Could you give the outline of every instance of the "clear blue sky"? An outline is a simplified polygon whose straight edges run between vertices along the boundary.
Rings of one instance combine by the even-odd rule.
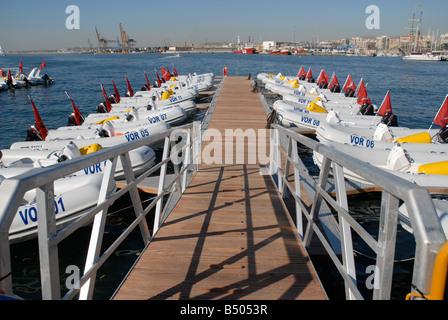
[[[410,19],[416,8],[416,2],[423,6],[423,35],[430,29],[440,33],[448,33],[448,0],[342,0],[338,1],[332,0],[268,0],[172,0],[168,1],[140,0],[115,1],[97,0],[22,0],[20,1],[2,1],[0,8],[0,45],[7,50],[53,49],[87,45],[88,38],[95,47],[97,43],[94,26],[98,27],[100,33],[109,39],[118,39],[120,21],[130,37],[137,40],[137,46],[161,46],[167,38],[172,45],[179,45],[188,40],[188,44],[210,42],[227,42],[236,41],[239,34],[242,41],[246,41],[249,37],[257,43],[261,40],[288,41],[297,40],[311,40],[318,36],[320,40],[329,40],[357,36],[376,36],[385,35],[396,36],[406,33],[405,27],[410,27]],[[65,13],[67,5],[77,5],[80,10],[80,30],[68,30],[65,26],[65,21],[69,15]],[[367,30],[365,23],[369,15],[365,12],[368,5],[377,5],[380,10],[380,30]]]

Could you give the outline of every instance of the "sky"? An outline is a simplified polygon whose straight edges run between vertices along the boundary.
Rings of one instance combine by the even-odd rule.
[[[321,41],[355,37],[379,36],[383,35],[398,36],[406,33],[411,24],[408,20],[414,13],[421,14],[416,2],[423,8],[422,34],[430,32],[448,33],[448,0],[342,0],[338,1],[332,0],[305,1],[299,0],[175,0],[166,1],[142,0],[71,0],[7,1],[3,0],[0,6],[0,45],[5,51],[40,50],[88,46],[88,39],[96,47],[98,42],[95,31],[96,25],[100,34],[110,40],[116,40],[120,33],[118,23],[122,24],[129,37],[137,41],[137,47],[160,46],[169,41],[170,45],[197,44],[208,42],[236,42],[239,35],[242,42],[250,39],[256,43],[263,41],[310,41],[314,39]],[[76,5],[79,9],[79,29],[68,29],[65,24],[72,12],[66,13],[66,8],[71,5]],[[370,5],[375,5],[379,10],[379,29],[367,29],[366,22],[373,13],[365,10]]]

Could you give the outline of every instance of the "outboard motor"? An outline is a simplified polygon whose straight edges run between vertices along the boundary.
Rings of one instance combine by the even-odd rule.
[[[77,126],[77,125],[74,114],[72,114],[68,116],[68,119],[67,126]]]
[[[440,143],[448,143],[448,125],[447,125],[439,131],[438,135],[438,139]]]
[[[307,79],[306,78],[305,75],[303,75],[299,77],[299,80],[303,81]]]
[[[339,85],[337,84],[333,85],[330,89],[330,91],[336,93],[340,93],[341,89]]]
[[[141,91],[150,91],[147,85],[146,84],[141,87]]]
[[[27,136],[25,141],[41,141],[43,140],[39,133],[38,132],[35,128],[34,126],[31,126],[27,128]]]
[[[360,113],[363,115],[374,115],[374,109],[373,105],[366,103],[360,108]]]
[[[390,113],[388,113],[384,115],[381,121],[381,123],[383,123],[390,127],[398,127],[398,123],[397,118],[394,114]]]
[[[345,96],[348,97],[354,97],[355,93],[355,90],[349,89],[345,92]]]
[[[322,81],[319,85],[319,88],[323,89],[327,89],[328,85],[327,83],[323,82]]]
[[[106,122],[99,131],[98,134],[98,136],[102,138],[113,137],[115,136],[115,130],[111,122]]]
[[[97,113],[107,113],[107,110],[104,104],[105,103],[100,103],[97,107],[96,109]]]
[[[309,83],[315,83],[315,79],[312,77],[307,80]]]
[[[51,83],[50,77],[46,74],[45,74],[41,77],[44,81],[45,85],[47,85]]]

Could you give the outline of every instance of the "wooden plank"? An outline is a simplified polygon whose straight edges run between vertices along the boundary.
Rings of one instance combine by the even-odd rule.
[[[270,176],[260,174],[260,160],[248,152],[249,142],[244,142],[245,161],[241,163],[227,163],[201,164],[199,171],[171,214],[150,245],[141,255],[133,270],[119,289],[114,299],[120,300],[135,299],[262,299],[270,300],[289,299],[327,299],[307,254],[298,238],[283,202]],[[264,129],[266,122],[266,113],[257,96],[250,92],[250,81],[245,77],[228,77],[225,81],[206,136],[214,129],[224,136],[225,129]],[[223,144],[222,148],[216,148],[216,154],[224,158],[232,152],[230,159],[235,160],[235,145],[230,151]],[[267,148],[269,148],[269,135],[266,136]],[[204,149],[212,141],[204,143]]]

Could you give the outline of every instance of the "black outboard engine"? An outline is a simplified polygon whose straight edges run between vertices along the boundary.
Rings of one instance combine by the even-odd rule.
[[[336,85],[333,85],[330,89],[331,92],[338,93],[342,90],[341,89],[339,85],[335,84]]]
[[[394,114],[390,113],[388,113],[384,115],[381,121],[381,123],[385,124],[390,127],[398,127],[398,122],[397,118]]]
[[[354,97],[355,93],[355,90],[351,89],[348,89],[345,94],[346,97]]]
[[[97,106],[96,111],[98,113],[107,113],[107,110],[104,104],[105,103],[101,103]]]
[[[369,104],[370,103],[365,103],[360,109],[360,113],[363,115],[374,115],[374,109],[373,105]]]
[[[438,135],[438,139],[440,143],[448,143],[448,125],[447,125],[439,131]]]
[[[102,129],[98,132],[98,136],[102,137],[100,138],[105,138],[110,137],[108,131],[104,129]]]
[[[322,89],[327,89],[328,85],[327,83],[323,82],[322,81],[319,85],[319,88]]]
[[[34,126],[31,126],[27,128],[27,136],[25,141],[42,141],[42,138],[38,132],[35,128]]]
[[[141,91],[150,91],[147,85],[146,84],[142,86]]]
[[[51,81],[48,75],[46,74],[45,74],[41,77],[44,81],[45,85],[47,85],[51,83]]]
[[[303,75],[299,77],[299,81],[300,79],[301,81],[306,80],[306,76],[304,75]]]
[[[68,119],[67,126],[77,126],[76,120],[73,114],[72,114],[68,116]]]
[[[315,79],[312,77],[307,80],[309,83],[315,83]]]

